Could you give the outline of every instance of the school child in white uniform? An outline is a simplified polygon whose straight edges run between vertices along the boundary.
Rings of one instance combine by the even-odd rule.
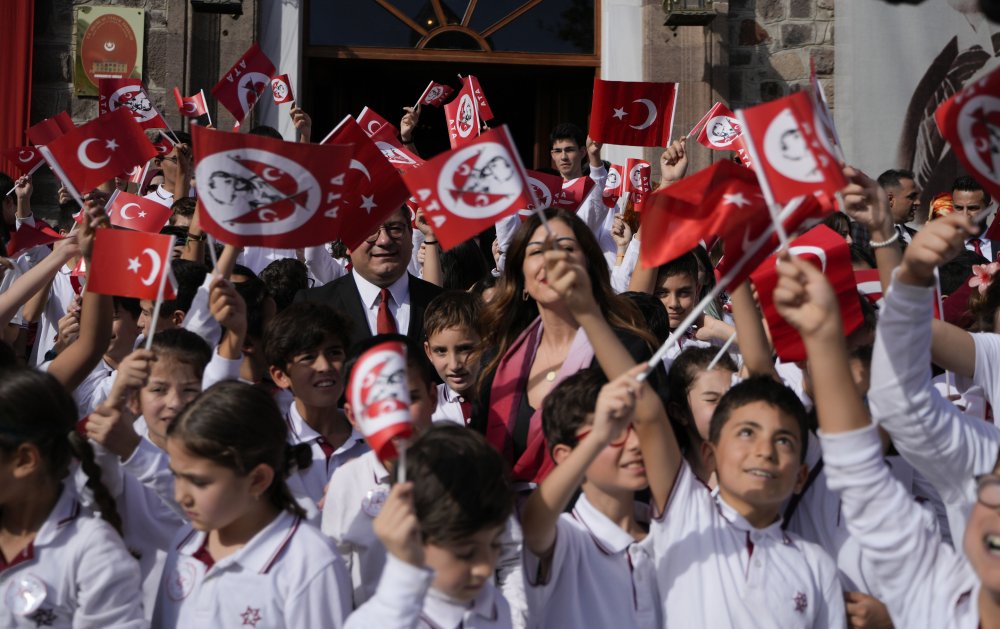
[[[576,373],[562,382],[545,398],[542,421],[546,439],[556,466],[526,502],[520,514],[524,537],[524,568],[530,627],[612,627],[659,628],[662,624],[651,541],[648,535],[648,510],[635,502],[635,493],[649,486],[638,441],[630,426],[635,407],[634,380],[627,376],[608,383],[601,371],[592,368]],[[570,514],[564,511],[582,484],[582,491]],[[634,515],[639,511],[647,511],[645,520]]]
[[[354,429],[338,404],[347,382],[343,371],[351,324],[346,317],[326,304],[306,302],[293,304],[274,317],[265,330],[263,346],[271,378],[279,388],[292,391],[294,398],[286,413],[289,444],[308,444],[313,454],[313,466],[296,473],[288,482],[296,496],[306,499],[310,516],[317,524],[320,512],[316,505],[324,496],[328,482],[338,467],[368,451],[363,435]]]
[[[176,502],[183,508],[192,526],[181,529],[168,556],[153,618],[153,627],[171,628],[243,626],[266,627],[340,627],[349,607],[349,579],[333,543],[307,522],[284,481],[294,466],[312,461],[306,448],[287,444],[287,427],[269,394],[248,384],[231,381],[217,384],[198,397],[168,429],[167,449],[175,478]]]
[[[71,397],[52,376],[27,369],[7,370],[0,379],[0,598],[0,626],[12,628],[107,626],[144,628],[139,591],[140,581],[138,564],[129,555],[116,528],[121,527],[115,505],[98,478],[90,446],[74,429],[77,409]],[[67,474],[72,457],[78,457],[88,474],[88,486],[99,504],[104,520],[98,519],[81,507]]]
[[[492,582],[501,547],[501,539],[513,506],[513,493],[500,455],[479,434],[459,426],[444,424],[429,430],[409,445],[407,456],[407,482],[394,486],[373,526],[389,555],[374,596],[347,618],[347,627],[366,629],[377,627],[415,627],[439,629],[511,628],[511,612],[506,600]]]
[[[474,354],[481,343],[481,335],[478,328],[481,316],[482,300],[478,295],[456,290],[440,294],[429,303],[424,313],[424,331],[426,340],[423,349],[441,381],[437,388],[437,405],[432,421],[449,421],[463,426],[467,425],[471,416],[471,409],[481,365]]]

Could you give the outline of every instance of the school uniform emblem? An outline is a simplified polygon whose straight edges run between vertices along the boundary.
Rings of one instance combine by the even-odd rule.
[[[170,599],[175,602],[183,600],[193,591],[197,576],[195,567],[187,563],[181,563],[176,568],[174,572],[170,577],[167,586],[167,592]]]
[[[240,614],[243,626],[249,626],[256,627],[257,623],[261,621],[261,616],[259,608],[253,608],[248,606],[245,611]]]
[[[362,501],[362,509],[365,514],[373,518],[379,514],[387,498],[388,492],[386,488],[382,487],[378,487],[368,491]]]
[[[29,573],[12,580],[4,594],[4,600],[6,605],[14,614],[26,617],[39,610],[47,597],[47,586],[39,577]]]
[[[795,611],[801,614],[805,614],[807,607],[808,603],[806,594],[802,592],[798,592],[794,597]]]

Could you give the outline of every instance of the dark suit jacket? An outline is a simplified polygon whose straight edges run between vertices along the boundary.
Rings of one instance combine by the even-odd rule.
[[[300,290],[295,297],[294,302],[310,301],[326,303],[349,317],[354,325],[351,334],[352,344],[371,337],[368,321],[353,274],[348,274],[319,287]],[[425,310],[429,302],[443,290],[439,287],[408,273],[410,310],[409,325],[405,335],[420,345],[424,338],[423,323]]]

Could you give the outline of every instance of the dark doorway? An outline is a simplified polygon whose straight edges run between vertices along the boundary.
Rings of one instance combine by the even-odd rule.
[[[481,64],[408,60],[402,50],[398,60],[375,60],[310,57],[306,58],[304,104],[313,119],[314,141],[320,140],[346,115],[356,116],[366,105],[397,126],[403,113],[402,108],[414,104],[431,79],[459,88],[458,73],[476,75],[496,117],[488,126],[508,125],[527,169],[550,169],[548,136],[552,127],[561,122],[572,122],[586,130],[596,69],[592,67],[563,67],[532,65]],[[450,148],[443,108],[425,108],[414,138],[420,154],[427,159]]]

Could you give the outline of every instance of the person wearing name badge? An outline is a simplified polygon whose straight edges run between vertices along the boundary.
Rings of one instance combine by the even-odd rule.
[[[447,291],[432,300],[425,313],[424,323],[426,340],[423,349],[442,382],[437,387],[437,404],[432,421],[449,421],[466,426],[471,418],[473,401],[481,366],[477,359],[482,340],[479,325],[483,303],[478,295],[462,291]]]
[[[312,463],[308,446],[287,443],[287,426],[273,400],[265,391],[244,383],[229,381],[216,384],[200,395],[168,428],[167,447],[175,480],[175,497],[191,524],[177,533],[164,570],[152,622],[154,628],[250,626],[285,627],[341,627],[350,607],[349,580],[334,544],[307,520],[285,481],[292,469]]]
[[[66,390],[50,375],[23,368],[11,368],[0,378],[0,596],[0,626],[12,628],[107,626],[130,628],[146,627],[141,606],[139,566],[129,554],[120,536],[121,523],[114,501],[99,478],[89,442],[75,431],[76,406]],[[82,507],[71,479],[67,476],[73,459],[79,460],[102,517],[98,518]]]

